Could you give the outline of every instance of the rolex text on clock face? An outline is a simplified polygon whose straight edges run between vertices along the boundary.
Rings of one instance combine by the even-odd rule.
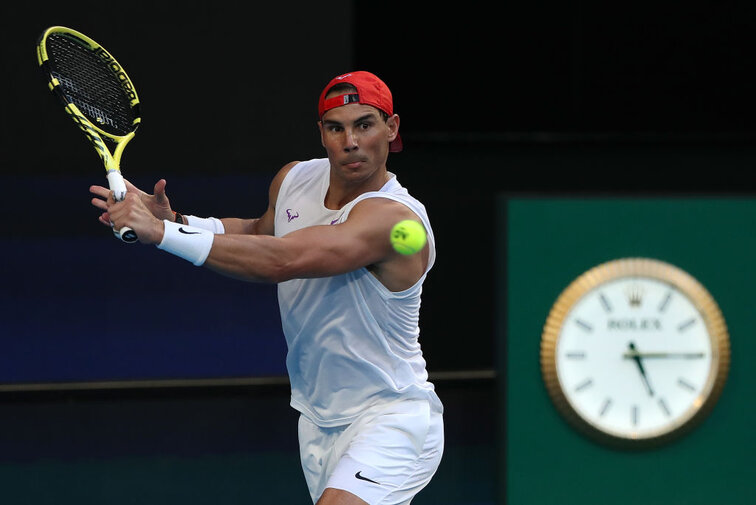
[[[670,430],[693,416],[712,386],[712,340],[701,313],[687,296],[670,284],[657,279],[640,277],[624,277],[607,282],[586,293],[573,307],[565,319],[556,349],[557,374],[566,397],[573,409],[589,423],[612,435],[629,438],[649,438]]]

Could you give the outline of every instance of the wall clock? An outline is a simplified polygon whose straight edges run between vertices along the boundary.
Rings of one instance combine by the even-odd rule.
[[[596,266],[575,279],[559,296],[548,315],[541,341],[541,369],[546,388],[557,409],[574,428],[597,441],[617,447],[652,447],[675,439],[701,423],[717,402],[726,380],[730,363],[729,335],[721,310],[711,294],[690,274],[668,263],[648,258],[622,258]]]

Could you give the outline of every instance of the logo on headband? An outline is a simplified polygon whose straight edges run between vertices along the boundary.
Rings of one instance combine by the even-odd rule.
[[[359,103],[360,101],[359,94],[354,93],[352,94],[348,94],[342,95],[343,101],[343,105],[346,105],[350,103]]]

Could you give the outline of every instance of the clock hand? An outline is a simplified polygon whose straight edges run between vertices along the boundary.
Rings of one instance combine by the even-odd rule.
[[[642,378],[645,385],[650,396],[653,396],[653,391],[651,387],[647,376],[641,360],[640,353],[637,351],[633,342],[629,342],[628,346],[631,351],[633,359],[637,365]]]
[[[672,358],[693,359],[706,357],[704,352],[681,352],[677,353],[669,352],[651,352],[643,353],[636,351],[628,351],[623,354],[623,358],[627,359],[646,358]]]

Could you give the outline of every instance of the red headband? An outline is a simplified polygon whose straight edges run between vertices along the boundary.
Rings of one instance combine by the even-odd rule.
[[[319,117],[329,110],[352,103],[358,103],[375,107],[390,116],[393,115],[393,100],[391,92],[384,82],[372,73],[363,71],[355,71],[335,77],[325,87],[320,95],[318,107]],[[356,88],[357,92],[350,92],[326,99],[329,90],[336,85],[342,83],[348,83]],[[390,152],[400,152],[403,146],[399,134],[390,144]]]

